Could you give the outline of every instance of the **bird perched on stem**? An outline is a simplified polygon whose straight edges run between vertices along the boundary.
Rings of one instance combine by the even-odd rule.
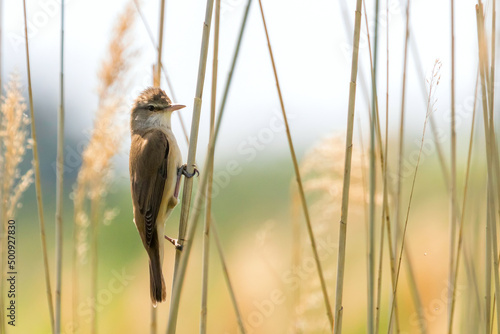
[[[159,88],[150,87],[143,91],[136,100],[131,111],[131,143],[129,164],[134,220],[136,226],[149,257],[150,289],[152,304],[156,307],[157,303],[165,301],[166,297],[166,290],[162,272],[163,250],[164,238],[180,249],[180,245],[177,240],[164,236],[164,225],[177,203],[181,176],[192,177],[197,171],[191,175],[186,172],[186,165],[182,165],[182,157],[174,135],[171,129],[171,115],[174,110],[184,109],[185,105],[173,104],[164,91]]]

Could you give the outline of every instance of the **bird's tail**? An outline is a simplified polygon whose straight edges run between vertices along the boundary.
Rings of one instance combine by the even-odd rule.
[[[156,307],[158,302],[162,302],[166,300],[166,289],[164,280],[162,272],[161,264],[159,252],[157,251],[150,255],[149,270],[150,268],[150,288],[151,300],[154,307]]]

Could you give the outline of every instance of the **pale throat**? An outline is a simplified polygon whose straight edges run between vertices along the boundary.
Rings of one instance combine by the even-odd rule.
[[[164,129],[166,128],[171,129],[171,118],[172,112],[158,112],[150,115],[144,122],[144,126],[147,128],[160,128]]]

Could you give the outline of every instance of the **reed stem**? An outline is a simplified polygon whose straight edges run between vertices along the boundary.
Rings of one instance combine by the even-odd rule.
[[[57,145],[57,171],[56,181],[57,185],[56,190],[56,212],[55,216],[56,236],[56,280],[55,309],[55,330],[56,334],[61,334],[61,312],[62,306],[61,302],[62,284],[62,275],[63,239],[63,205],[64,183],[64,12],[64,0],[61,0],[61,36],[60,59],[60,104],[58,112]]]
[[[228,289],[233,306],[236,315],[238,326],[240,330],[241,334],[246,334],[245,328],[243,324],[241,313],[239,308],[229,274],[227,267],[223,249],[220,240],[217,229],[215,221],[212,216],[211,227],[211,231],[217,247],[220,260],[224,276]]]
[[[51,328],[51,332],[55,334],[54,319],[54,309],[52,297],[52,293],[50,279],[50,273],[48,259],[47,245],[46,241],[45,224],[43,210],[43,205],[41,183],[41,178],[39,165],[38,144],[37,140],[32,89],[29,52],[28,32],[27,23],[27,15],[26,0],[23,0],[24,23],[26,55],[27,73],[28,85],[29,103],[31,123],[31,134],[33,141],[32,145],[33,159],[33,166],[35,173],[35,184],[38,212],[38,216],[40,227],[40,231],[42,250],[42,255],[44,267],[47,300],[48,304],[49,317]]]
[[[202,271],[202,286],[201,309],[200,334],[205,334],[207,331],[207,317],[208,287],[209,263],[211,216],[212,218],[212,188],[213,180],[214,160],[212,159],[211,163],[208,167],[207,173],[209,174],[206,192],[206,207],[203,237]],[[220,0],[215,0],[215,7],[214,38],[212,74],[211,105],[210,122],[210,138],[214,136],[216,101],[217,87],[218,61],[219,36],[220,20]]]
[[[195,96],[191,128],[190,141],[187,162],[187,173],[193,173],[194,171],[198,134],[201,110],[203,90],[208,52],[210,29],[211,24],[214,0],[207,0],[205,19],[203,26],[202,41],[201,47],[196,92]],[[188,245],[183,252],[177,250],[175,260],[173,286],[167,332],[169,334],[175,333],[177,320],[180,297],[180,290],[176,292],[175,287],[183,283],[176,280],[183,280],[184,272],[178,273],[180,263],[182,258],[181,254],[185,253],[184,257],[188,257],[190,246],[193,240],[189,239]],[[191,201],[191,197],[193,182],[193,178],[185,178],[184,183],[180,221],[179,226],[179,234],[178,239],[181,245],[184,244]],[[203,174],[207,174],[207,169],[203,169]]]
[[[390,323],[391,325],[394,311],[394,306],[396,302],[396,296],[399,279],[402,258],[405,247],[405,240],[411,206],[414,192],[415,184],[421,157],[425,136],[428,119],[433,110],[433,96],[435,89],[439,83],[440,78],[439,74],[441,63],[437,60],[435,63],[430,79],[429,86],[429,91],[426,115],[423,128],[419,152],[416,164],[410,192],[409,202],[408,203],[402,237],[398,261],[398,265],[396,273],[396,279],[393,294],[393,298],[390,309],[389,325]],[[391,330],[391,326],[389,326],[389,334]]]
[[[357,0],[356,5],[354,29],[353,46],[349,95],[346,140],[344,173],[342,194],[341,217],[339,227],[339,245],[337,269],[336,299],[335,308],[335,320],[334,334],[340,334],[342,329],[342,322],[343,308],[342,304],[345,261],[347,224],[349,197],[351,167],[353,138],[353,131],[356,91],[356,83],[358,68],[358,64],[361,18],[361,10],[362,0]]]
[[[278,78],[276,66],[273,54],[268,31],[261,0],[259,0],[259,4],[262,18],[267,40],[269,52],[273,69],[275,79],[283,117],[289,146],[300,196],[304,213],[312,249],[321,285],[327,316],[329,320],[331,329],[333,329],[334,322],[326,285],[324,278],[323,270],[320,262],[313,231],[304,191],[299,168],[293,143],[287,118],[280,86]]]
[[[154,75],[154,86],[159,87],[160,87],[161,81],[162,56],[163,34],[164,30],[165,4],[165,0],[161,0],[160,13],[159,34],[157,59],[156,72]]]
[[[450,126],[451,136],[451,145],[450,149],[451,161],[450,204],[450,221],[449,254],[449,277],[448,279],[452,287],[448,292],[448,327],[451,333],[452,321],[452,315],[451,310],[453,302],[454,290],[453,291],[454,283],[453,281],[455,276],[454,271],[454,265],[456,237],[457,232],[456,215],[457,210],[456,203],[456,141],[455,118],[455,47],[454,24],[454,0],[450,0],[451,8],[451,122]]]

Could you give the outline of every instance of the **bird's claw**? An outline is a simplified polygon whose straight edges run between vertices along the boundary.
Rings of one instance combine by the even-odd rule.
[[[177,250],[182,251],[183,247],[183,245],[176,239],[171,238],[166,235],[164,235],[165,239],[166,239],[171,243],[174,245]]]
[[[179,175],[183,175],[188,178],[190,178],[196,175],[197,176],[199,176],[200,173],[199,172],[195,165],[193,165],[194,168],[193,173],[188,173],[187,170],[187,164],[185,164],[181,166],[178,171]]]

